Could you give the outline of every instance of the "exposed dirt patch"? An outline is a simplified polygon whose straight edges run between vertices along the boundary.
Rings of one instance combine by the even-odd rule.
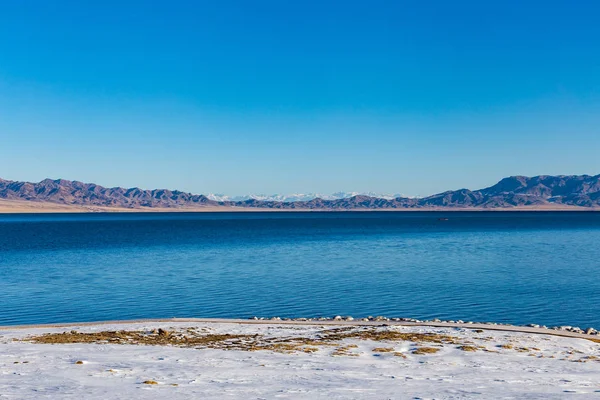
[[[417,348],[411,352],[413,353],[411,354],[420,355],[429,354],[433,354],[439,352],[440,350],[440,348],[428,347],[419,347],[421,348]]]
[[[161,329],[149,331],[122,331],[83,332],[73,331],[58,333],[52,333],[29,337],[22,340],[36,343],[53,344],[88,343],[98,344],[139,345],[153,345],[231,350],[256,351],[270,351],[282,353],[304,352],[309,353],[317,352],[320,348],[328,346],[337,348],[330,354],[337,355],[358,356],[352,350],[357,345],[346,343],[350,340],[355,340],[379,342],[409,342],[413,345],[420,345],[429,343],[438,345],[451,344],[468,346],[469,342],[450,335],[431,333],[423,333],[405,332],[377,327],[344,327],[323,330],[316,333],[313,337],[295,336],[269,336],[268,332],[264,334],[245,335],[237,334],[217,334],[191,328],[184,328],[176,330]],[[373,348],[373,352],[382,353],[392,353],[400,357],[406,357],[401,352],[395,352],[394,347],[382,346]],[[439,348],[425,347],[417,348],[413,354],[429,354],[439,351]]]
[[[108,331],[89,333],[83,333],[74,331],[59,333],[53,333],[36,336],[24,339],[35,343],[54,344],[83,343],[106,344],[168,345],[187,347],[192,347],[199,346],[206,347],[229,348],[244,347],[247,342],[253,343],[259,335],[206,334],[199,334],[193,331],[184,333],[180,332],[169,332],[161,329],[153,332],[133,331]]]
[[[372,349],[373,352],[381,353],[385,353],[394,352],[394,348],[392,347],[380,347]]]
[[[357,353],[353,353],[352,350],[353,349],[357,347],[356,345],[349,345],[345,346],[342,346],[335,349],[331,354],[333,356],[344,356],[357,357],[360,355]]]

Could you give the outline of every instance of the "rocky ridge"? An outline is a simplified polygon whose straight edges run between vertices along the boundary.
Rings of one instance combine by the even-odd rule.
[[[521,207],[526,206],[575,206],[587,208],[600,207],[600,175],[565,175],[553,176],[543,175],[534,177],[514,176],[503,179],[493,186],[477,190],[462,189],[445,192],[421,198],[398,197],[390,199],[362,195],[330,200],[316,198],[306,201],[296,201],[290,202],[249,199],[242,201],[220,201],[212,200],[206,196],[193,194],[175,190],[162,189],[146,190],[138,188],[107,188],[96,184],[60,179],[54,180],[46,179],[38,183],[11,181],[0,179],[0,199],[44,202],[71,205],[100,206],[130,208],[134,209],[143,207],[156,208],[188,208],[212,206],[275,209],[344,210],[410,209],[467,208],[488,209]]]

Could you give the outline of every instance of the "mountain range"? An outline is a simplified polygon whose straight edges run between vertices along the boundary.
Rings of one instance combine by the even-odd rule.
[[[600,175],[568,175],[550,176],[545,175],[533,177],[519,176],[506,177],[493,186],[477,190],[462,189],[444,192],[423,198],[397,197],[381,197],[364,194],[336,194],[329,198],[318,197],[291,199],[291,197],[271,198],[272,197],[239,199],[219,198],[214,195],[193,194],[175,190],[160,189],[148,190],[137,188],[107,188],[96,184],[60,179],[55,180],[47,179],[37,183],[12,181],[0,179],[0,199],[51,203],[67,205],[114,207],[134,209],[143,208],[192,208],[212,206],[244,208],[330,210],[389,209],[436,209],[440,208],[455,209],[469,208],[484,209],[504,209],[516,207],[578,206],[588,208],[600,207]]]
[[[260,194],[254,195],[256,194],[233,196],[229,196],[221,194],[209,194],[205,196],[210,199],[218,202],[231,201],[236,202],[249,200],[272,201],[286,202],[309,201],[318,198],[325,200],[335,200],[349,198],[356,196],[365,196],[381,198],[389,200],[400,197],[406,197],[400,194],[382,194],[371,192],[337,192],[329,195],[325,194],[313,193],[302,194],[298,193],[284,195],[278,194],[268,195]]]

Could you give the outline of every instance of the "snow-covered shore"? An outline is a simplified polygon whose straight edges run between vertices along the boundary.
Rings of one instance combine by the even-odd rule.
[[[4,328],[0,330],[0,398],[21,399],[62,398],[93,399],[208,398],[263,399],[278,398],[379,399],[530,398],[534,399],[565,398],[577,394],[577,398],[600,398],[600,343],[580,337],[561,337],[533,331],[527,332],[488,330],[478,326],[404,326],[388,324],[337,324],[333,322],[305,324],[204,322],[198,321],[146,321],[133,323],[88,324],[54,327]]]

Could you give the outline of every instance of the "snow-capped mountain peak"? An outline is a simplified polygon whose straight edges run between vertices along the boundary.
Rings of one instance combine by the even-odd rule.
[[[371,192],[337,192],[332,194],[309,193],[305,194],[300,193],[286,194],[288,195],[276,194],[269,195],[261,194],[255,194],[231,196],[220,194],[210,194],[206,195],[207,198],[214,201],[244,201],[249,200],[270,201],[285,202],[308,201],[318,198],[325,200],[333,200],[349,198],[360,195],[378,198],[382,198],[388,200],[400,197],[407,197],[400,194],[382,194]]]

